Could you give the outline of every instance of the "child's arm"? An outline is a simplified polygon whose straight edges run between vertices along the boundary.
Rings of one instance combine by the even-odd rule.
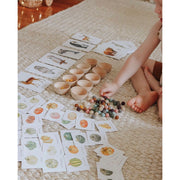
[[[149,34],[145,40],[141,45],[134,53],[129,56],[125,63],[120,71],[117,76],[112,83],[108,84],[103,84],[105,85],[101,88],[100,93],[101,95],[112,96],[118,89],[120,87],[130,78],[137,72],[139,68],[143,65],[155,48],[156,48],[160,41],[158,37],[158,33],[162,25],[160,21],[153,26]]]

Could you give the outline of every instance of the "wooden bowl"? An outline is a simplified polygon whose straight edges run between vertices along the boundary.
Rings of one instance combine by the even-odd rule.
[[[72,69],[71,68],[69,72],[77,77],[77,79],[80,79],[84,74],[83,70],[76,68]]]
[[[69,74],[67,75],[65,75],[62,77],[65,82],[66,82],[71,86],[73,86],[77,81],[77,77],[75,75]]]
[[[70,88],[70,87],[69,83],[65,82],[55,82],[53,86],[54,86],[54,89],[56,93],[62,95],[67,93]]]
[[[96,65],[103,69],[108,73],[111,71],[112,67],[112,65],[108,63],[104,63],[106,62],[102,63],[98,63],[98,65]]]
[[[71,88],[71,96],[76,100],[81,100],[85,98],[86,98],[87,94],[87,90],[84,88],[79,86],[75,86]]]
[[[97,66],[93,68],[92,71],[93,72],[97,74],[102,78],[104,78],[106,74],[106,71],[103,69]]]
[[[87,80],[79,80],[78,82],[77,80],[77,85],[78,85],[85,88],[88,92],[89,91],[92,89],[93,85],[93,83],[91,81]]]
[[[90,65],[92,67],[96,66],[97,62],[97,60],[95,59],[86,59],[85,62],[86,63]]]
[[[91,66],[90,65],[86,63],[87,64],[83,63],[81,63],[76,66],[79,70],[80,69],[85,73],[87,73],[91,68]]]
[[[98,74],[94,73],[89,73],[85,75],[85,78],[90,81],[95,85],[99,83],[101,78]]]

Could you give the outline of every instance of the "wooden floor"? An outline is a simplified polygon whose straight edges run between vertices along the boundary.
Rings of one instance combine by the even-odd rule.
[[[19,4],[18,5],[18,30],[21,29],[26,26],[32,23],[37,22],[54,14],[58,12],[73,6],[83,1],[84,0],[54,0],[52,5],[49,7],[45,6],[44,2],[41,7],[35,8],[28,8],[24,7]]]

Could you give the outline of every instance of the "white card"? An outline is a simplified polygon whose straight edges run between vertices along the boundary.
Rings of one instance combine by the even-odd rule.
[[[108,143],[106,134],[101,132],[101,133],[97,131],[87,131],[86,134],[87,132],[87,136],[89,144],[93,145],[100,144],[107,144]]]
[[[44,104],[43,107],[44,108],[48,111],[51,109],[62,110],[65,106],[59,102],[52,100],[50,100]]]
[[[26,99],[27,103],[28,103],[32,106],[39,105],[41,105],[45,103],[45,101],[39,94],[34,96],[33,96]]]
[[[76,61],[69,58],[68,58],[61,56],[51,53],[48,53],[41,58],[38,60],[41,62],[48,64],[64,69],[69,69],[72,65],[76,63]]]
[[[58,144],[53,144],[55,145],[47,144],[48,143],[45,144],[44,142],[43,147],[43,154],[46,156],[63,156],[64,155],[64,151],[62,145]]]
[[[63,156],[53,156],[55,157],[49,156],[44,156],[43,159],[43,172],[62,172],[66,171],[65,163],[64,158]]]
[[[26,97],[20,93],[18,91],[18,101],[21,100],[26,99]]]
[[[56,79],[62,75],[65,71],[65,70],[52,66],[42,63],[36,61],[36,62],[33,63],[25,69],[27,71],[35,74],[40,75],[44,77],[52,79]]]
[[[19,100],[18,103],[18,111],[23,114],[27,113],[32,107],[32,105],[28,103],[26,99],[22,99],[24,100]]]
[[[59,46],[57,47],[51,51],[51,53],[55,53],[56,55],[63,56],[78,60],[79,59],[81,59],[85,54],[85,53],[78,50],[76,50],[69,48],[61,46]]]
[[[22,161],[22,150],[21,145],[18,145],[18,161]]]
[[[80,146],[89,145],[89,144],[86,133],[84,133],[80,131],[76,131],[71,133],[72,135],[73,140],[75,145],[78,146]]]
[[[92,119],[81,116],[76,120],[76,128],[78,129],[91,130],[95,130],[95,126],[94,122],[96,122]]]
[[[22,136],[26,138],[38,137],[38,134],[41,133],[42,133],[42,126],[39,126],[39,127],[35,125],[24,125],[26,126],[22,126]]]
[[[47,111],[44,107],[40,105],[37,105],[33,107],[29,112],[29,114],[33,116],[33,115],[37,117],[44,118],[45,115]]]
[[[74,127],[75,125],[75,121],[65,120],[61,119],[59,123],[61,124],[59,125],[61,125],[67,129],[70,129]]]
[[[95,46],[96,45],[89,44],[85,42],[80,41],[72,39],[70,39],[66,41],[63,45],[65,46],[79,50],[85,51],[86,52],[90,52]]]
[[[64,114],[64,112],[57,109],[50,109],[47,113],[44,119],[48,119],[47,120],[56,122],[60,123],[62,118]]]
[[[40,120],[39,119],[37,116],[28,114],[24,114],[22,115],[22,119],[23,127],[25,125],[26,126],[31,125],[40,126],[41,125],[42,127],[42,121]]]
[[[36,92],[40,93],[52,83],[53,82],[46,79],[39,76],[34,75],[29,73],[24,72],[20,72],[18,75],[18,85],[31,90]]]
[[[111,120],[106,120],[108,121],[96,121],[95,124],[99,131],[104,132],[112,132],[117,131],[117,129],[114,124],[113,124]]]
[[[103,40],[96,37],[81,33],[77,33],[75,34],[71,37],[71,38],[75,39],[89,43],[96,45],[100,43],[100,42]]]
[[[39,134],[39,137],[41,146],[43,146],[45,144],[53,145],[57,145],[59,142],[59,136],[58,132],[46,132],[48,133],[43,133]]]
[[[81,114],[82,113],[76,112],[78,111],[67,110],[66,111],[63,117],[63,120],[76,121]]]
[[[81,156],[73,155],[72,156],[68,155],[69,156],[65,155],[65,162],[67,170],[67,172],[73,172],[80,171],[89,170],[89,166],[86,156],[82,156],[81,154]]]
[[[38,152],[40,153],[36,152],[23,152],[22,161],[22,169],[38,168],[42,168],[42,153]]]

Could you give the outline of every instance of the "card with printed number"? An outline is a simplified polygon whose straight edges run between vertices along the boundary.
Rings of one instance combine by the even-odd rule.
[[[95,46],[96,45],[89,44],[85,42],[80,41],[72,39],[70,39],[66,41],[63,45],[65,46],[79,50],[85,51],[86,52],[90,52]]]
[[[109,121],[96,121],[95,124],[99,131],[102,132],[112,132],[117,131],[117,129],[114,124],[113,124],[111,120],[107,120]]]
[[[70,58],[75,59],[77,60],[82,58],[85,54],[85,53],[78,50],[75,50],[71,48],[68,48],[63,46],[59,46],[57,47],[51,51],[51,53],[55,53],[57,55],[64,56]]]
[[[40,93],[45,89],[51,84],[52,84],[52,81],[46,79],[39,76],[34,75],[29,73],[24,72],[20,72],[18,75],[18,85],[25,88],[29,89],[36,92]]]
[[[83,116],[80,116],[76,121],[76,128],[78,129],[91,130],[95,130],[95,122],[94,124],[95,121],[93,119],[87,118]]]
[[[67,170],[67,172],[71,172],[82,171],[89,170],[89,166],[86,156],[82,156],[81,154],[81,156],[73,155],[69,156],[71,155],[65,155],[65,162]]]
[[[106,134],[102,132],[94,131],[88,131],[86,132],[87,134],[88,141],[90,145],[103,144],[107,144],[108,143]]]
[[[75,39],[82,41],[92,44],[96,45],[100,43],[100,42],[103,40],[96,37],[89,35],[81,33],[77,33],[75,34],[70,38]]]
[[[47,120],[56,122],[60,123],[62,118],[63,118],[64,112],[57,109],[50,109],[47,113],[45,117],[46,120],[47,118]]]
[[[61,56],[57,54],[51,53],[47,53],[47,54],[43,56],[43,57],[39,59],[40,62],[55,66],[60,68],[68,70],[66,69],[68,69],[73,65],[77,62],[76,61],[66,57]],[[64,50],[65,51],[64,53],[65,55],[68,51],[67,52]],[[59,51],[55,52],[58,53],[58,52]],[[59,50],[61,49],[60,47]],[[60,50],[59,53],[61,52]],[[63,50],[62,51],[63,53]]]
[[[48,78],[52,79],[56,79],[62,75],[65,71],[65,70],[52,66],[42,63],[36,61],[36,62],[33,63],[25,69],[27,71],[31,73],[32,73]]]

